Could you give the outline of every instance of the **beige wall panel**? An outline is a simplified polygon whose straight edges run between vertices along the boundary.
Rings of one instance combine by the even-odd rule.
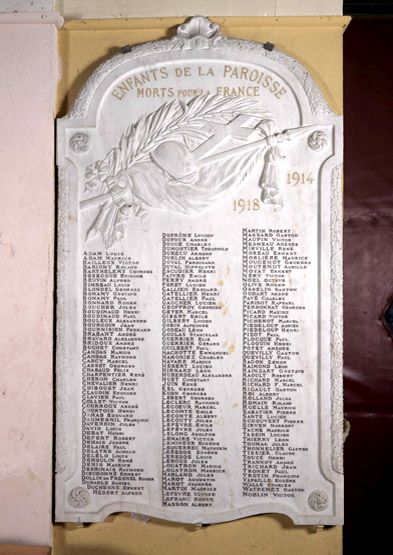
[[[306,526],[294,527],[288,517],[268,515],[253,517],[222,524],[205,526],[199,528],[188,525],[181,525],[157,520],[145,521],[133,519],[128,513],[109,517],[106,522],[79,527],[72,525],[55,525],[54,555],[260,555],[341,555],[342,527],[332,527],[318,531]]]
[[[250,555],[262,553],[268,555],[340,555],[342,551],[342,527],[333,527],[317,532],[312,527],[294,526],[287,517],[279,515],[263,515],[226,523],[198,528],[153,519],[148,521],[134,519],[128,514],[111,515],[106,522],[84,526],[55,524],[54,555]],[[224,33],[239,38],[272,42],[278,48],[295,57],[306,66],[320,87],[331,106],[338,113],[342,113],[342,34],[350,18],[336,17],[271,17],[265,18],[249,17],[213,18],[221,24]],[[121,46],[159,39],[168,35],[168,30],[184,20],[179,18],[156,18],[141,20],[120,20],[68,21],[59,34],[62,75],[58,91],[58,114],[64,115],[86,79],[103,60],[116,53]]]

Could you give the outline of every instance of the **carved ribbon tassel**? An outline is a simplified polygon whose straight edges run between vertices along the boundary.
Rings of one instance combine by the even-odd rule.
[[[286,157],[284,151],[276,145],[274,146],[270,146],[267,150],[264,157],[264,165],[259,185],[262,190],[261,199],[264,204],[274,204],[282,206],[283,202],[279,193],[279,181],[280,177],[279,162]]]

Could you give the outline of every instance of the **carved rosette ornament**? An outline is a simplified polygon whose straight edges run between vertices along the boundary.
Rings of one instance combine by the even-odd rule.
[[[321,151],[327,146],[328,142],[327,136],[325,132],[318,130],[310,134],[307,141],[308,145],[312,150],[317,151]]]
[[[328,508],[329,504],[329,498],[328,494],[324,490],[316,489],[311,492],[308,498],[308,503],[312,510],[319,512],[324,511]]]
[[[87,506],[89,502],[89,493],[85,488],[81,487],[75,487],[69,492],[68,496],[68,500],[69,504],[75,508],[83,508]]]
[[[85,133],[79,132],[72,135],[72,136],[70,140],[70,145],[73,151],[77,153],[82,153],[86,152],[89,148],[89,136]]]

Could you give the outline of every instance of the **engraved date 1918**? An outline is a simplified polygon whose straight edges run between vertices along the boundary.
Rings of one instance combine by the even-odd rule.
[[[246,211],[256,211],[261,209],[263,205],[262,201],[258,198],[248,199],[243,198],[233,199],[233,210],[240,214]]]

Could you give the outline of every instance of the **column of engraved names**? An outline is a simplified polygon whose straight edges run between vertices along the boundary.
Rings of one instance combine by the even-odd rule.
[[[211,279],[216,273],[215,254],[219,251],[227,251],[226,247],[217,247],[212,242],[212,235],[196,234],[167,234],[163,235],[162,260],[162,374],[163,380],[162,395],[163,451],[162,463],[163,481],[162,499],[165,506],[209,507],[213,504],[217,490],[216,476],[225,472],[217,457],[220,452],[227,450],[216,438],[214,422],[217,417],[218,401],[209,392],[209,382],[230,377],[230,373],[217,371],[214,366],[229,353],[220,348],[218,333],[212,326],[211,313],[220,309],[218,288],[211,286]]]
[[[296,271],[306,272],[310,264],[308,257],[299,254],[298,236],[289,229],[243,229],[243,495],[253,497],[293,497],[304,489],[299,486],[298,455],[308,450],[307,446],[294,444],[295,431],[300,432],[296,437],[302,437],[301,433],[304,421],[297,416],[296,397],[303,387],[302,378],[304,371],[299,365],[299,353],[294,345],[293,338],[302,332],[300,321],[304,316],[306,307],[297,302],[298,289],[294,284]]]
[[[135,461],[136,456],[135,441],[139,427],[149,420],[141,413],[136,399],[139,384],[146,379],[144,372],[137,368],[137,358],[140,347],[149,331],[146,320],[141,318],[139,281],[148,278],[151,271],[140,268],[139,263],[120,253],[85,252],[83,256],[83,341],[82,364],[82,483],[95,494],[110,495],[143,495],[143,481],[152,480]]]

